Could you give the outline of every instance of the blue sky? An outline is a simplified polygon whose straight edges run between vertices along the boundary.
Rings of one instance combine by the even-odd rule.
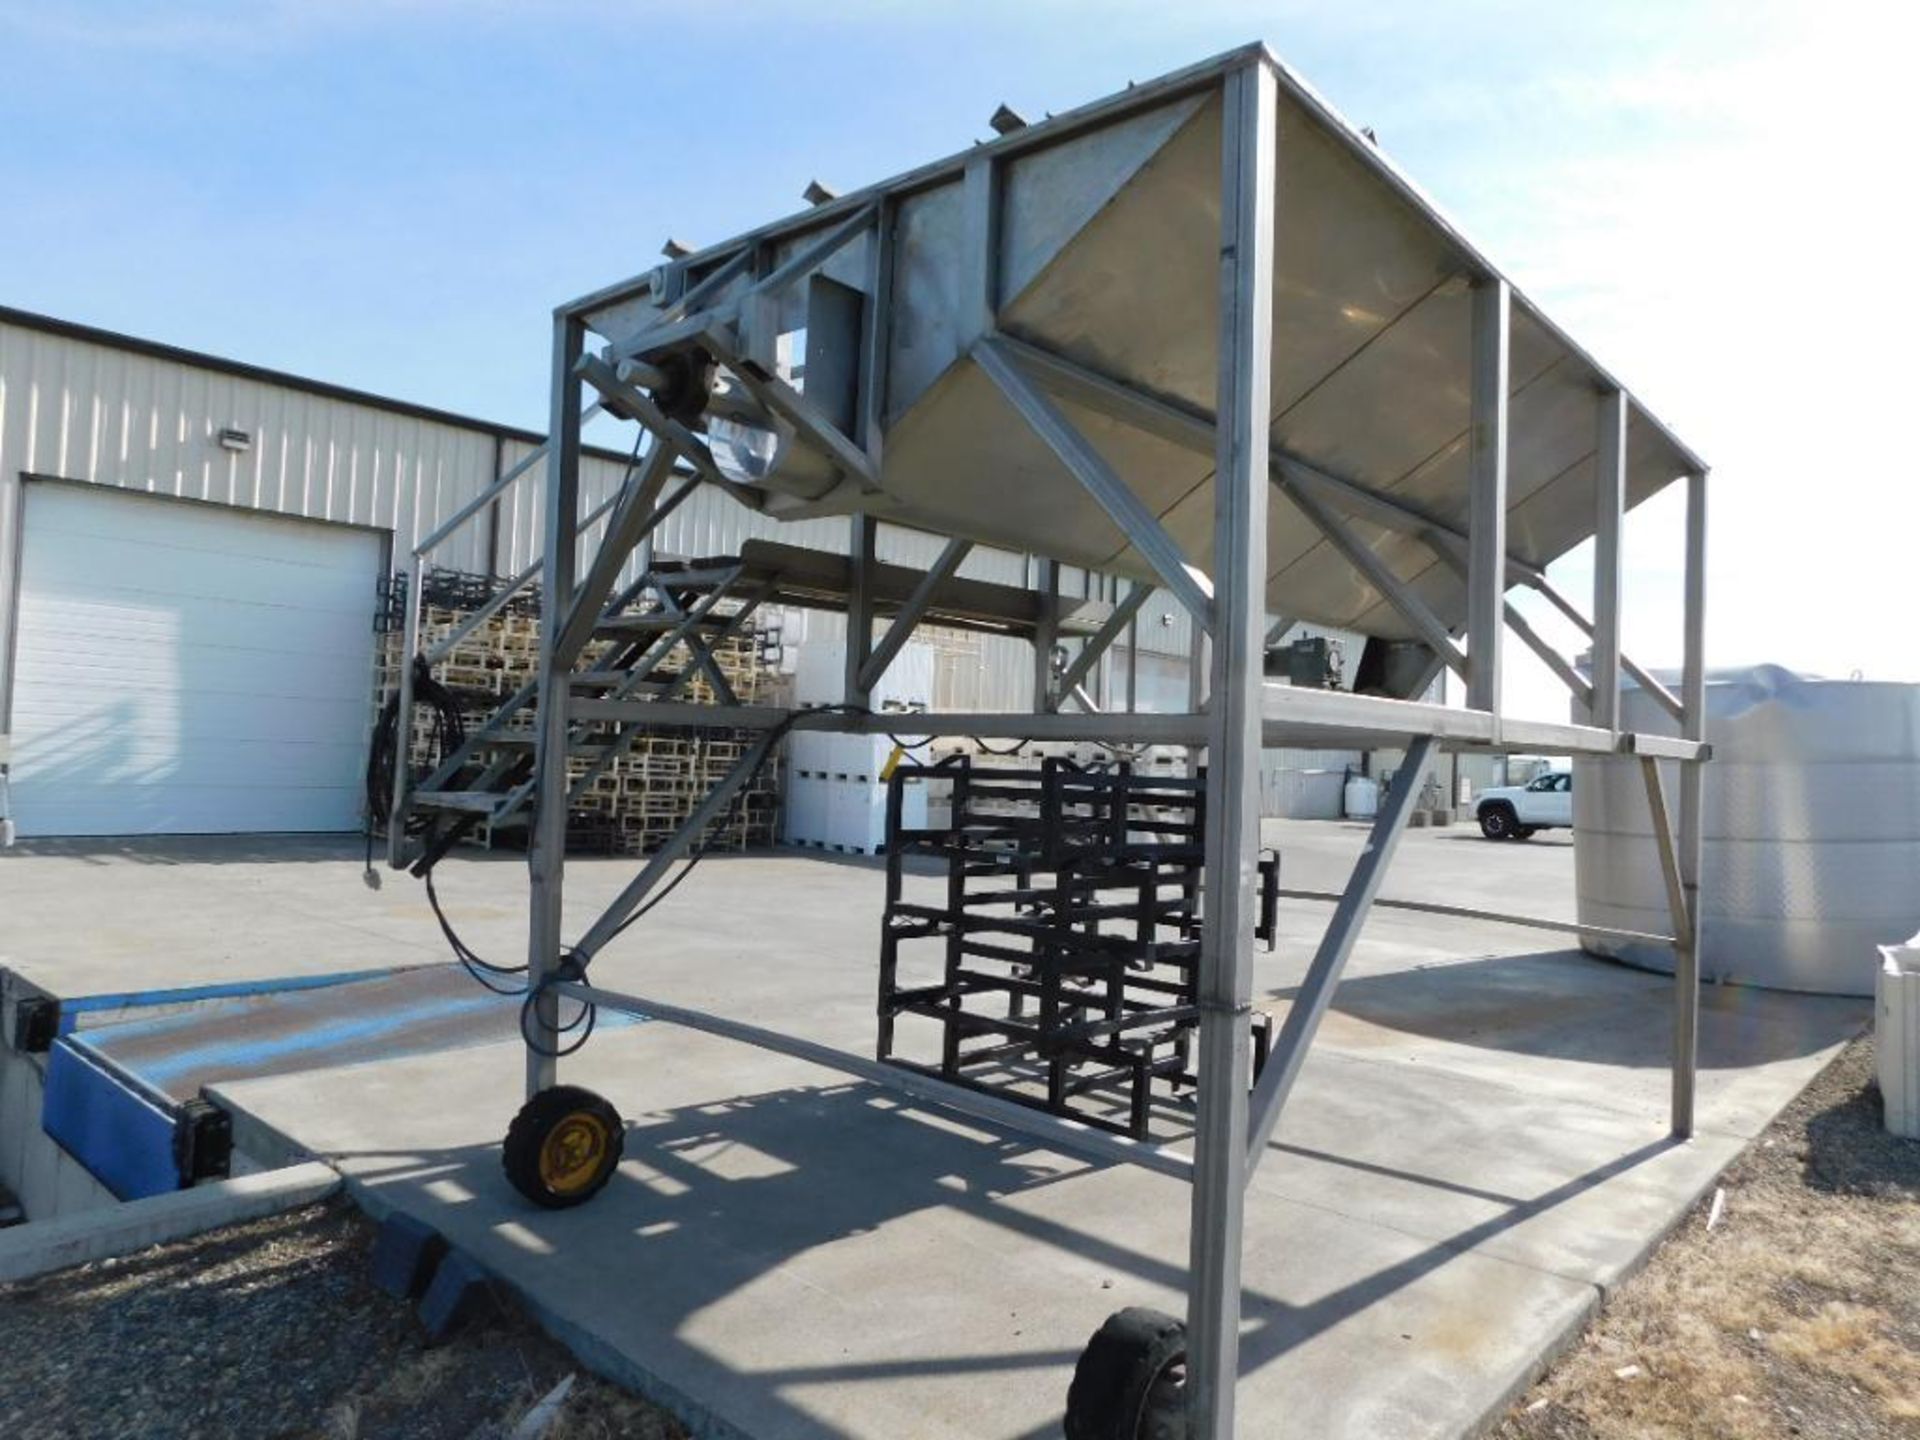
[[[1710,654],[1716,664],[1771,659],[1819,671],[1920,679],[1913,565],[1920,479],[1906,445],[1916,301],[1897,267],[1913,251],[1913,208],[1889,181],[1912,168],[1911,82],[1900,73],[1920,34],[1895,4],[1374,2],[1365,5],[1105,3],[615,5],[434,0],[0,1],[0,301],[497,419],[543,424],[547,315],[556,302],[650,266],[667,234],[704,244],[796,207],[809,178],[847,189],[967,145],[1003,99],[1029,115],[1073,105],[1252,39],[1263,39],[1400,162],[1491,256],[1717,466]],[[1674,507],[1654,501],[1630,525],[1628,648],[1656,666],[1678,659]],[[1549,683],[1520,671],[1528,710],[1558,712]],[[1578,592],[1587,582],[1579,554],[1558,572]]]

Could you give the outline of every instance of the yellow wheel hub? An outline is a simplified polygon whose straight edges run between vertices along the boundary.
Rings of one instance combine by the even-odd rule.
[[[577,1111],[564,1116],[550,1131],[542,1144],[539,1157],[539,1172],[542,1183],[554,1193],[563,1195],[576,1193],[589,1187],[596,1178],[609,1149],[610,1134],[601,1118],[587,1111]]]

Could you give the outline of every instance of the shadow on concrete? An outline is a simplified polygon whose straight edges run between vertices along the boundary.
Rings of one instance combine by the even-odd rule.
[[[1344,979],[1331,1005],[1338,1015],[1423,1038],[1523,1055],[1643,1069],[1667,1069],[1671,1062],[1671,980],[1568,949],[1488,957]],[[1734,1069],[1813,1054],[1851,1033],[1867,1017],[1865,1002],[1843,998],[1794,995],[1733,986],[1706,986],[1701,990],[1700,1063],[1704,1069]],[[1292,1001],[1297,987],[1268,992],[1275,999]]]
[[[727,1394],[731,1422],[782,1440],[823,1440],[844,1435],[787,1396],[790,1388],[938,1375],[1002,1375],[1074,1365],[1079,1346],[805,1364],[729,1364],[687,1331],[691,1322],[728,1326],[752,1303],[744,1293],[778,1270],[790,1282],[763,1295],[790,1302],[777,1321],[788,1348],[807,1349],[808,1326],[840,1322],[833,1296],[859,1297],[884,1258],[834,1247],[919,1211],[940,1208],[1005,1233],[1004,1252],[952,1226],[953,1250],[895,1249],[899,1269],[924,1281],[926,1302],[898,1316],[891,1335],[923,1335],[945,1285],[977,1283],[980,1267],[1047,1269],[1034,1246],[1113,1273],[1084,1316],[1087,1335],[1113,1310],[1142,1301],[1141,1287],[1178,1291],[1185,1287],[1185,1190],[1172,1181],[1160,1200],[1181,1218],[1173,1232],[1157,1226],[1174,1253],[1155,1254],[1115,1240],[1098,1198],[1073,1222],[1037,1212],[1024,1198],[1108,1167],[1041,1154],[1034,1141],[919,1107],[878,1086],[853,1082],[667,1109],[629,1122],[624,1166],[604,1194],[582,1210],[552,1213],[531,1207],[505,1185],[494,1145],[410,1153],[360,1152],[337,1155],[378,1198],[427,1220],[501,1274],[586,1361],[696,1421],[706,1412],[698,1396]],[[1530,1199],[1476,1191],[1507,1209],[1302,1305],[1250,1287],[1246,1292],[1241,1371],[1251,1373],[1491,1239],[1655,1158],[1677,1143],[1664,1139],[1638,1147]],[[789,1308],[796,1288],[823,1296],[817,1318]],[[846,1349],[884,1349],[874,1335],[836,1330]],[[1030,1431],[1033,1437],[1058,1435],[1057,1422]],[[1431,1177],[1391,1171],[1423,1185]]]

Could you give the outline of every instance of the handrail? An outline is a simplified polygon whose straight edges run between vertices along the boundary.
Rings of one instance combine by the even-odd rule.
[[[529,585],[543,567],[544,555],[535,558],[526,568],[510,579],[505,587],[494,595],[451,632],[422,654],[430,665],[446,657],[459,642],[498,612],[511,598]],[[625,491],[617,490],[579,522],[579,531],[585,532],[611,509]]]
[[[542,441],[539,445],[485,488],[412,548],[414,556],[425,556],[484,508],[546,454],[548,442]],[[595,400],[581,415],[581,423],[585,422],[602,408],[602,402]]]

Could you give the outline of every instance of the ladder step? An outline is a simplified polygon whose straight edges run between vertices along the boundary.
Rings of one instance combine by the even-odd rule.
[[[410,804],[419,808],[483,814],[490,814],[505,797],[500,794],[488,791],[419,791],[410,796]]]
[[[617,688],[627,682],[629,672],[619,671],[577,673],[571,676],[570,681],[573,688],[584,690],[608,690]],[[664,678],[642,682],[634,686],[631,693],[637,696],[662,692],[676,677],[674,672],[664,672]]]

